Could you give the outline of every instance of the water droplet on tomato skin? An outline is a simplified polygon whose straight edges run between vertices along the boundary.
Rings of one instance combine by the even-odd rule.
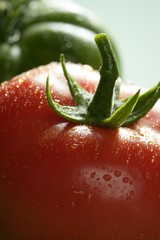
[[[107,174],[106,173],[103,177],[104,180],[106,181],[110,181],[112,177],[111,175]]]
[[[121,172],[120,169],[116,169],[114,172],[114,174],[116,177],[120,177],[121,176]]]
[[[127,159],[126,162],[127,166],[129,163],[129,159]]]
[[[74,190],[73,193],[75,194],[79,194],[77,195],[81,194],[80,195],[84,194],[84,191],[80,190]]]
[[[132,185],[133,185],[133,180],[129,180],[129,184]]]
[[[132,195],[132,196],[136,193],[133,191],[134,190],[130,191],[130,195]]]
[[[151,161],[151,163],[154,163],[155,161],[155,156],[152,156]]]
[[[130,136],[131,141],[132,140],[135,140],[135,137],[134,136]]]
[[[145,177],[148,179],[150,176],[150,174],[149,173],[145,173]]]
[[[94,178],[96,174],[97,173],[93,172],[90,174],[90,178]]]
[[[128,183],[129,179],[128,177],[123,177],[122,181],[125,183]]]
[[[81,176],[79,177],[78,184],[78,188],[79,186],[83,190],[85,194],[88,194],[91,190],[94,198],[94,195],[106,200],[117,199],[121,201],[125,201],[130,202],[137,197],[137,181],[133,180],[131,175],[126,170],[122,169],[117,166],[105,166],[103,169],[102,166],[98,167],[94,167],[89,167],[82,169],[81,170]]]
[[[88,202],[90,202],[92,198],[92,194],[90,192],[88,195]]]
[[[79,146],[79,144],[75,143],[72,145],[71,146],[72,149],[77,149]]]

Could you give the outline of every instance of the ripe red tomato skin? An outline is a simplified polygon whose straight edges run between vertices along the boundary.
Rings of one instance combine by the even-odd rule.
[[[160,239],[160,209],[159,205],[160,199],[159,173],[160,147],[160,138],[159,134],[160,126],[158,115],[159,104],[143,119],[133,126],[111,130],[95,127],[71,124],[55,115],[48,105],[45,98],[45,81],[41,82],[42,75],[44,79],[48,72],[59,71],[54,64],[40,69],[36,72],[32,71],[18,77],[3,85],[0,89],[0,150],[1,154],[0,171],[1,204],[3,208],[3,213],[0,219],[3,224],[2,235],[4,240],[14,239],[19,240],[23,239],[46,240],[54,239],[59,240],[79,240],[134,239],[147,239],[155,238]],[[64,104],[73,104],[70,95],[64,81],[54,76],[57,91],[52,94]],[[83,77],[77,77],[88,90],[93,91],[97,83],[97,74],[91,73],[94,80],[87,80],[85,85],[83,79],[87,79],[85,69],[82,73]],[[127,85],[124,90],[127,92]],[[51,83],[53,77],[51,73]]]

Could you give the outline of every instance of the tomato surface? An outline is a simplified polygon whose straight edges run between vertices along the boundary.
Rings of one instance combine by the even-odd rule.
[[[105,240],[147,240],[160,240],[160,122],[159,118],[160,102],[143,118],[130,127],[120,127],[116,129],[111,129],[70,123],[55,114],[46,101],[45,85],[47,76],[49,75],[53,98],[63,105],[70,105],[74,104],[60,66],[57,62],[24,73],[1,85],[0,90],[0,235],[3,240]],[[67,68],[70,74],[88,91],[94,92],[99,80],[99,72],[93,71],[90,67],[68,63]],[[136,90],[129,85],[123,85],[121,95],[123,97]]]

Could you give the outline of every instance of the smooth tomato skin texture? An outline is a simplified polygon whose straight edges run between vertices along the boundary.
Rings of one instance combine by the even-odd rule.
[[[45,89],[45,78],[49,74],[54,99],[63,104],[74,104],[71,97],[59,64],[54,63],[28,72],[16,77],[7,83],[2,84],[0,88],[0,218],[0,236],[5,240],[96,240],[113,240],[160,239],[160,126],[159,115],[160,103],[158,102],[148,115],[132,126],[115,129],[107,129],[83,125],[77,125],[70,123],[56,115],[49,106],[46,100]],[[99,75],[88,67],[71,64],[67,64],[67,68],[71,75],[90,92],[94,92],[98,82]],[[129,86],[123,84],[121,96],[125,96],[136,90]]]

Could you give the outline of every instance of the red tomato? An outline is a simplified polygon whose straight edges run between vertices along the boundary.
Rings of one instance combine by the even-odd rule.
[[[97,127],[70,123],[55,114],[46,101],[45,85],[46,77],[49,73],[53,97],[58,102],[62,104],[73,104],[61,67],[57,62],[49,65],[32,70],[16,77],[10,81],[2,84],[0,88],[0,237],[4,240],[117,240],[160,239],[160,123],[159,116],[160,102],[143,118],[130,127],[120,127],[116,129],[108,129]],[[71,75],[88,91],[94,92],[99,79],[99,73],[92,70],[86,66],[67,64],[67,68]],[[121,95],[126,96],[135,90],[129,86],[123,85]]]

